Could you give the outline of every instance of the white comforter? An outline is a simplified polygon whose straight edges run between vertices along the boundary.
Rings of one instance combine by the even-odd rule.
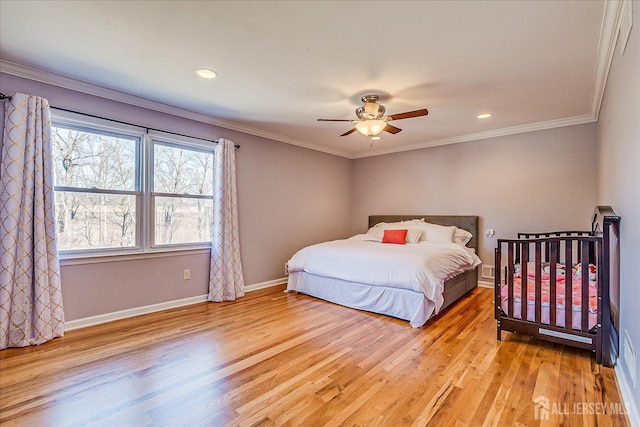
[[[290,272],[303,271],[319,276],[372,285],[410,289],[417,292],[422,292],[428,300],[433,301],[437,312],[443,303],[443,285],[445,280],[452,275],[465,269],[473,268],[482,263],[473,250],[455,243],[422,242],[415,244],[398,245],[394,244],[385,244],[372,240],[372,235],[362,234],[343,240],[330,241],[306,247],[296,253],[287,264]]]

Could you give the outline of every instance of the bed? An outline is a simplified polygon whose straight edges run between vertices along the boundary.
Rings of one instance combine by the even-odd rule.
[[[390,215],[375,215],[369,217],[369,230],[366,234],[353,236],[349,239],[312,245],[297,252],[287,263],[289,274],[286,292],[298,292],[349,307],[387,315],[409,321],[411,326],[419,327],[477,286],[477,265],[481,262],[475,253],[478,246],[478,216]],[[388,245],[370,238],[381,230],[392,230],[405,228],[422,227],[417,222],[455,229],[454,240],[459,238],[458,232],[466,234],[466,243],[422,242],[418,244]],[[434,271],[413,273],[410,263],[417,264],[422,262]],[[442,251],[446,256],[436,263],[432,257],[425,261],[421,256]],[[354,275],[354,268],[364,272],[361,276]],[[455,269],[451,263],[459,261]],[[402,263],[409,263],[401,268]]]
[[[592,217],[592,229],[588,231],[560,231],[540,233],[518,233],[517,239],[499,239],[495,252],[495,302],[495,315],[497,322],[497,339],[502,340],[502,331],[514,332],[595,352],[597,363],[610,367],[618,352],[619,258],[619,218],[610,206],[597,206]]]

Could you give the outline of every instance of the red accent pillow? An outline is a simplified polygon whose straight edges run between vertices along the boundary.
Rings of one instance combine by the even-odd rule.
[[[406,237],[408,230],[406,229],[398,229],[396,230],[385,230],[383,236],[382,243],[405,244],[406,242]]]

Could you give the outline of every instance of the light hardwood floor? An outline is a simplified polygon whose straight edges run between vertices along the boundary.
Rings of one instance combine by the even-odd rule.
[[[390,426],[540,425],[536,419],[534,399],[549,399],[538,407],[550,412],[550,420],[542,425],[629,425],[625,415],[602,414],[602,408],[619,413],[622,407],[613,370],[596,365],[590,353],[503,332],[503,341],[496,341],[491,290],[479,288],[423,328],[411,329],[408,322],[342,307],[302,295],[283,293],[283,285],[251,293],[234,303],[204,303],[77,330],[41,346],[0,351],[0,423],[7,425],[59,426],[82,425],[128,426],[162,425],[263,426],[271,425]]]

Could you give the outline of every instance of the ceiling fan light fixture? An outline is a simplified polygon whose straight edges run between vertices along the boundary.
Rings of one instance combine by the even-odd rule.
[[[425,116],[429,114],[428,110],[425,108],[417,110],[394,114],[387,116],[385,115],[386,107],[377,103],[379,97],[376,95],[366,95],[361,98],[363,105],[356,109],[356,115],[359,120],[339,119],[317,119],[318,121],[333,122],[348,122],[355,123],[354,127],[339,136],[342,137],[349,135],[357,131],[363,135],[370,138],[371,141],[378,138],[374,138],[383,131],[395,135],[403,130],[388,123],[389,121],[393,121]]]
[[[368,120],[381,119],[384,115],[386,108],[383,106],[377,103],[378,99],[379,99],[377,95],[366,95],[361,98],[363,106],[356,108],[356,115],[359,119],[364,120]]]
[[[357,123],[355,125],[356,130],[365,136],[374,137],[381,133],[387,125],[386,121],[382,120],[365,120]]]
[[[379,105],[377,103],[367,102],[365,103],[364,104],[364,113],[370,116],[371,117],[376,117],[378,114],[378,109]]]

